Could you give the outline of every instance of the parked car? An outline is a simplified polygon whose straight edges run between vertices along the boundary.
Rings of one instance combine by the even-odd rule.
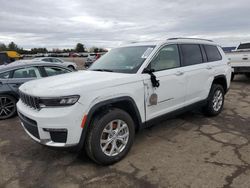
[[[2,65],[11,63],[11,61],[6,52],[0,52],[0,65]]]
[[[156,123],[166,117],[200,106],[205,114],[209,116],[216,116],[223,110],[224,96],[230,87],[231,68],[222,49],[212,41],[197,39],[187,39],[177,38],[158,42],[136,43],[113,49],[93,64],[88,70],[52,78],[47,78],[26,83],[20,87],[21,99],[17,104],[18,111],[23,127],[30,137],[36,141],[47,146],[56,147],[68,147],[75,146],[81,149],[85,149],[89,157],[94,161],[100,164],[112,164],[122,159],[129,152],[134,140],[135,132]],[[32,103],[29,101],[37,101]]]
[[[77,70],[77,66],[76,63],[72,62],[65,61],[61,59],[52,57],[45,57],[41,58],[36,58],[32,59],[35,60],[47,62],[57,63],[62,64],[67,67],[73,70]]]
[[[15,62],[8,65],[4,65],[0,66],[0,120],[6,119],[11,117],[16,114],[16,103],[19,98],[19,94],[18,89],[20,85],[28,81],[40,78],[62,74],[72,72],[72,70],[59,64],[51,63],[36,62],[32,63],[23,61],[19,62]],[[32,102],[34,101],[29,101]]]
[[[233,80],[235,75],[238,74],[245,74],[249,79],[250,77],[250,43],[241,43],[236,49],[236,50],[231,51],[233,52],[226,53],[226,55],[228,58],[231,64],[232,68],[232,75],[231,79]]]
[[[88,55],[85,62],[84,66],[87,70],[97,59],[99,59],[101,55],[99,55],[101,54],[92,53],[88,54]]]

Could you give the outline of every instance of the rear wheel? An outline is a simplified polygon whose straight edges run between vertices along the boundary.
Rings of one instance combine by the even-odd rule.
[[[16,113],[16,102],[17,102],[15,98],[11,96],[7,95],[0,95],[0,120],[6,119],[11,117],[15,115]]]
[[[131,147],[133,143],[134,138],[135,130],[134,122],[128,113],[122,110],[118,109],[110,109],[110,110],[96,117],[91,124],[91,128],[88,134],[85,148],[89,157],[96,162],[100,164],[107,165],[112,164],[120,160],[127,154]]]
[[[217,84],[213,84],[210,91],[207,104],[203,109],[206,115],[210,116],[214,116],[218,115],[222,111],[224,103],[224,96],[225,92],[222,86]]]

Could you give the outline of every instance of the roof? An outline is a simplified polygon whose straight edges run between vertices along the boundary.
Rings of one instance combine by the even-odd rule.
[[[123,45],[123,47],[134,46],[154,46],[166,44],[171,43],[193,43],[204,44],[208,44],[217,45],[211,40],[196,38],[170,38],[166,40],[144,41],[140,42],[133,42],[129,44]]]
[[[58,67],[67,68],[67,67],[61,64],[55,63],[47,62],[36,60],[20,60],[16,61],[12,63],[5,65],[1,65],[0,68],[0,72],[3,72],[15,69],[24,67],[28,65],[31,66],[54,66]]]

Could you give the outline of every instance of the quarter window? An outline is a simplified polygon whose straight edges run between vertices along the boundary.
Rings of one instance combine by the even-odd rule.
[[[18,69],[14,71],[13,76],[13,78],[40,78],[41,76],[39,71],[38,68],[34,67],[28,67],[26,68]]]
[[[217,47],[218,46],[208,45],[204,45],[204,48],[209,62],[218,61],[222,60],[222,57]]]
[[[47,74],[47,76],[52,76],[62,74],[71,72],[69,70],[57,67],[44,67],[45,70]]]
[[[203,60],[201,50],[199,45],[197,44],[184,44],[180,45],[181,47],[182,54],[182,58],[183,66],[186,66],[199,64],[203,62]]]
[[[179,56],[178,47],[177,45],[169,45],[162,48],[157,55],[152,61],[150,65],[151,67],[151,69],[153,69],[156,71],[158,71],[180,67],[180,60]]]

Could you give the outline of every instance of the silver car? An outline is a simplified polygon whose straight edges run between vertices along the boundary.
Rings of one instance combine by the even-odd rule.
[[[44,57],[40,58],[36,58],[32,60],[36,60],[45,62],[49,62],[62,64],[67,67],[73,70],[76,70],[77,68],[77,67],[76,63],[62,60],[62,59],[51,57]]]

